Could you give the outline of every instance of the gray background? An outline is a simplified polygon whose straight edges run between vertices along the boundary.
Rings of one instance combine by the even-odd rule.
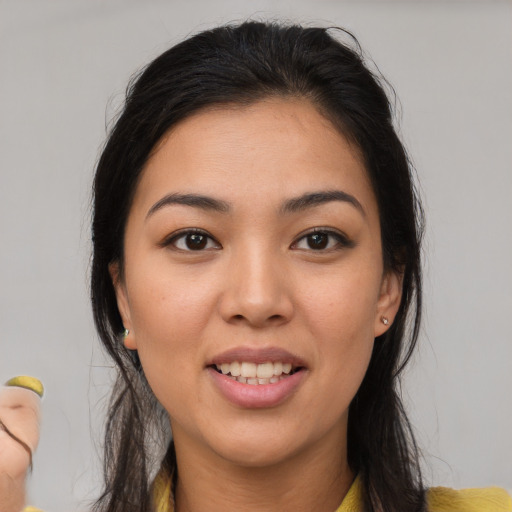
[[[28,0],[0,1],[0,380],[26,373],[41,377],[46,386],[42,438],[30,484],[32,501],[49,512],[86,510],[99,485],[99,432],[111,375],[99,349],[89,310],[87,276],[89,260],[89,193],[93,168],[105,135],[105,125],[118,108],[129,76],[171,44],[196,31],[224,21],[272,17],[343,26],[353,31],[396,89],[402,104],[401,133],[416,163],[428,220],[425,249],[426,313],[420,348],[405,383],[405,394],[424,454],[427,482],[459,487],[498,484],[512,489],[512,341],[511,328],[512,306],[512,3],[500,1],[439,1],[433,2],[301,0],[242,1],[236,0],[172,2],[168,1]]]

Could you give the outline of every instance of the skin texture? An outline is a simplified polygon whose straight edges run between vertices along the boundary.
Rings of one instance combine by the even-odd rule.
[[[178,512],[209,510],[286,510],[303,511],[334,510],[340,504],[354,477],[347,463],[346,444],[348,409],[368,366],[375,338],[389,328],[380,319],[385,316],[392,322],[399,305],[401,289],[400,277],[383,269],[379,219],[376,200],[357,150],[306,100],[269,99],[246,107],[230,106],[200,112],[177,125],[152,152],[137,188],[126,227],[123,273],[117,264],[110,267],[123,320],[130,333],[125,341],[127,348],[137,349],[152,390],[170,415],[180,472],[176,494]],[[275,407],[244,408],[227,400],[214,383],[208,364],[221,352],[238,347],[253,349],[282,348],[300,358],[306,365],[298,388]],[[354,196],[361,208],[347,201],[329,201],[294,212],[282,213],[284,202],[306,194],[337,190]],[[167,194],[200,194],[229,203],[229,212],[219,212],[191,206],[170,204],[149,212]],[[191,251],[177,233],[188,228],[203,229],[210,237],[202,250]],[[325,249],[312,249],[306,236],[314,228],[343,234],[346,244],[331,234]]]
[[[40,415],[40,397],[31,390],[15,387],[0,387],[0,418],[10,432],[27,444],[33,453],[37,447],[39,437]],[[25,449],[2,429],[0,427],[0,512],[19,512],[25,504],[25,481],[30,461],[30,457]]]

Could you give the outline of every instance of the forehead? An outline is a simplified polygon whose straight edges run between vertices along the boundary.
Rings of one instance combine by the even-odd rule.
[[[342,189],[346,192],[354,195],[371,210],[375,208],[373,192],[359,151],[307,100],[272,98],[246,106],[224,105],[199,111],[173,127],[154,149],[144,168],[135,197],[136,203],[147,205],[172,192],[199,193],[238,202],[268,203],[272,199],[279,201],[284,196],[294,196],[316,190]]]

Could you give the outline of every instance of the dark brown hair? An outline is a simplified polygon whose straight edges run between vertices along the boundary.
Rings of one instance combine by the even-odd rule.
[[[270,96],[296,97],[311,101],[340,131],[360,149],[379,207],[384,265],[403,274],[403,291],[400,308],[391,328],[376,340],[370,364],[363,382],[350,406],[348,433],[348,454],[350,467],[363,479],[365,512],[419,512],[426,508],[416,444],[399,394],[399,377],[416,344],[420,322],[421,302],[420,243],[422,228],[422,213],[413,186],[410,163],[393,125],[393,113],[381,80],[367,67],[357,40],[341,29],[309,28],[271,23],[247,22],[242,24],[224,26],[200,33],[171,48],[153,61],[129,86],[124,109],[113,127],[98,164],[94,185],[93,252],[91,291],[95,322],[102,342],[117,366],[119,373],[110,407],[105,444],[105,490],[95,506],[101,512],[145,512],[151,510],[150,472],[155,463],[148,454],[148,442],[160,409],[146,383],[137,353],[125,349],[119,338],[123,328],[109,272],[109,263],[118,262],[122,272],[124,230],[133,195],[142,169],[151,151],[168,130],[191,114],[209,106],[229,103],[248,104]],[[164,463],[172,467],[175,463],[171,448]],[[334,34],[350,40],[350,44],[342,43]]]

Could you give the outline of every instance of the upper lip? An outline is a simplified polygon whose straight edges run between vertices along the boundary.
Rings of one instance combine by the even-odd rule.
[[[294,368],[299,367],[306,367],[305,362],[298,356],[284,349],[277,347],[265,347],[256,349],[248,347],[237,347],[227,350],[213,357],[207,364],[207,366],[218,365],[225,363],[231,363],[236,361],[241,362],[249,362],[259,364],[270,362],[276,362],[291,363]]]

